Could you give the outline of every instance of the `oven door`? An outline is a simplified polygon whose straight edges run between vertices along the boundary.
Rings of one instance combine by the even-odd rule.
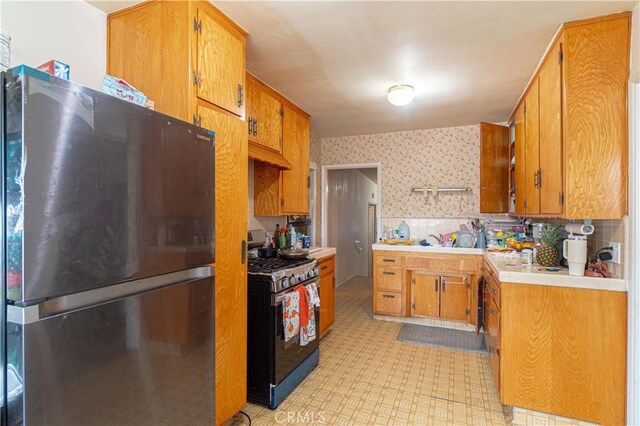
[[[320,316],[319,307],[314,307],[314,312],[316,327],[316,338],[304,346],[300,346],[298,335],[285,343],[284,336],[283,316],[284,296],[296,287],[292,287],[274,295],[272,301],[272,312],[275,317],[275,367],[273,371],[272,384],[277,385],[293,371],[297,367],[312,353],[319,347],[319,334]],[[320,279],[317,277],[301,283],[305,286],[315,282],[319,292],[320,288]]]

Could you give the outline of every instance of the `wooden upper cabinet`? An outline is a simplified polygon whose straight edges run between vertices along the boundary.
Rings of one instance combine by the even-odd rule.
[[[515,180],[514,184],[515,190],[515,214],[525,214],[525,124],[524,103],[521,103],[516,110],[514,115],[515,137],[514,152],[515,150]]]
[[[627,214],[628,144],[627,88],[630,54],[630,11],[596,18],[565,23],[541,64],[513,115],[516,137],[516,213],[571,219],[621,219]],[[521,107],[525,105],[523,131]]]
[[[561,215],[563,211],[562,148],[562,77],[561,73],[562,61],[562,43],[560,39],[555,43],[540,70],[539,77],[539,158],[540,166],[538,179],[540,194],[540,214]]]
[[[244,58],[245,40],[226,29],[225,22],[215,15],[221,13],[204,4],[198,4],[196,13],[197,19],[194,30],[196,34],[196,69],[193,77],[198,97],[210,103],[218,106],[238,116],[244,116],[245,106],[245,63]]]
[[[509,211],[509,127],[482,122],[480,127],[481,131],[480,170],[480,213],[505,213]]]
[[[530,87],[525,99],[525,156],[524,160],[525,178],[525,212],[528,214],[536,214],[540,213],[540,198],[538,182],[539,170],[539,86],[537,78]]]
[[[277,94],[270,88],[247,73],[246,77],[247,87],[247,104],[248,140],[278,152],[282,153],[283,135],[283,108],[282,103]]]
[[[309,129],[309,117],[290,107],[285,105],[283,120],[283,155],[293,166],[291,170],[282,170],[282,213],[289,215],[309,215],[309,140],[310,136]]]
[[[627,87],[629,75],[631,12],[611,16],[595,22],[568,26],[564,31],[563,58],[564,102],[564,137],[566,218],[621,219],[627,214],[628,168],[628,134]]]

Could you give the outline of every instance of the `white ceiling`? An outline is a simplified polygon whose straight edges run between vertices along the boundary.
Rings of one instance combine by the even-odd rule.
[[[632,9],[638,3],[633,1],[518,1],[479,2],[441,1],[404,2],[394,1],[359,2],[327,1],[309,2],[243,1],[213,1],[217,6],[248,31],[247,69],[286,96],[312,115],[312,131],[320,137],[341,136],[475,124],[481,121],[501,122],[506,120],[553,36],[562,22]],[[386,88],[399,83],[412,84],[416,90],[415,100],[407,107],[394,107],[386,101]],[[106,12],[122,7],[123,2],[97,2],[90,2]]]

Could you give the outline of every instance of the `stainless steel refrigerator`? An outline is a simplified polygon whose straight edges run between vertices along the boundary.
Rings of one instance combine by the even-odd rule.
[[[2,300],[8,301],[2,312],[2,420],[10,425],[105,425],[212,424],[214,420],[214,233],[214,133],[178,120],[23,66],[2,73],[2,271]]]

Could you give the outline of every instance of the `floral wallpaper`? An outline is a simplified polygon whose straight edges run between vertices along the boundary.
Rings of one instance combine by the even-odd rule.
[[[322,240],[321,231],[322,194],[321,187],[321,168],[322,164],[321,149],[321,139],[314,134],[310,133],[310,161],[315,162],[318,168],[318,171],[316,175],[316,207],[313,214],[316,219],[315,222],[316,233],[315,231],[316,239],[313,245],[322,246],[321,238]]]
[[[311,139],[311,160],[323,165],[370,163],[381,163],[381,217],[428,218],[463,218],[479,216],[479,179],[480,125],[465,126],[335,138],[327,138],[319,140],[320,150],[317,146],[318,140]],[[465,186],[471,188],[471,194],[441,193],[436,197],[411,192],[411,187],[425,187],[433,187]],[[314,156],[320,156],[319,162]],[[316,204],[320,207],[320,199]]]

